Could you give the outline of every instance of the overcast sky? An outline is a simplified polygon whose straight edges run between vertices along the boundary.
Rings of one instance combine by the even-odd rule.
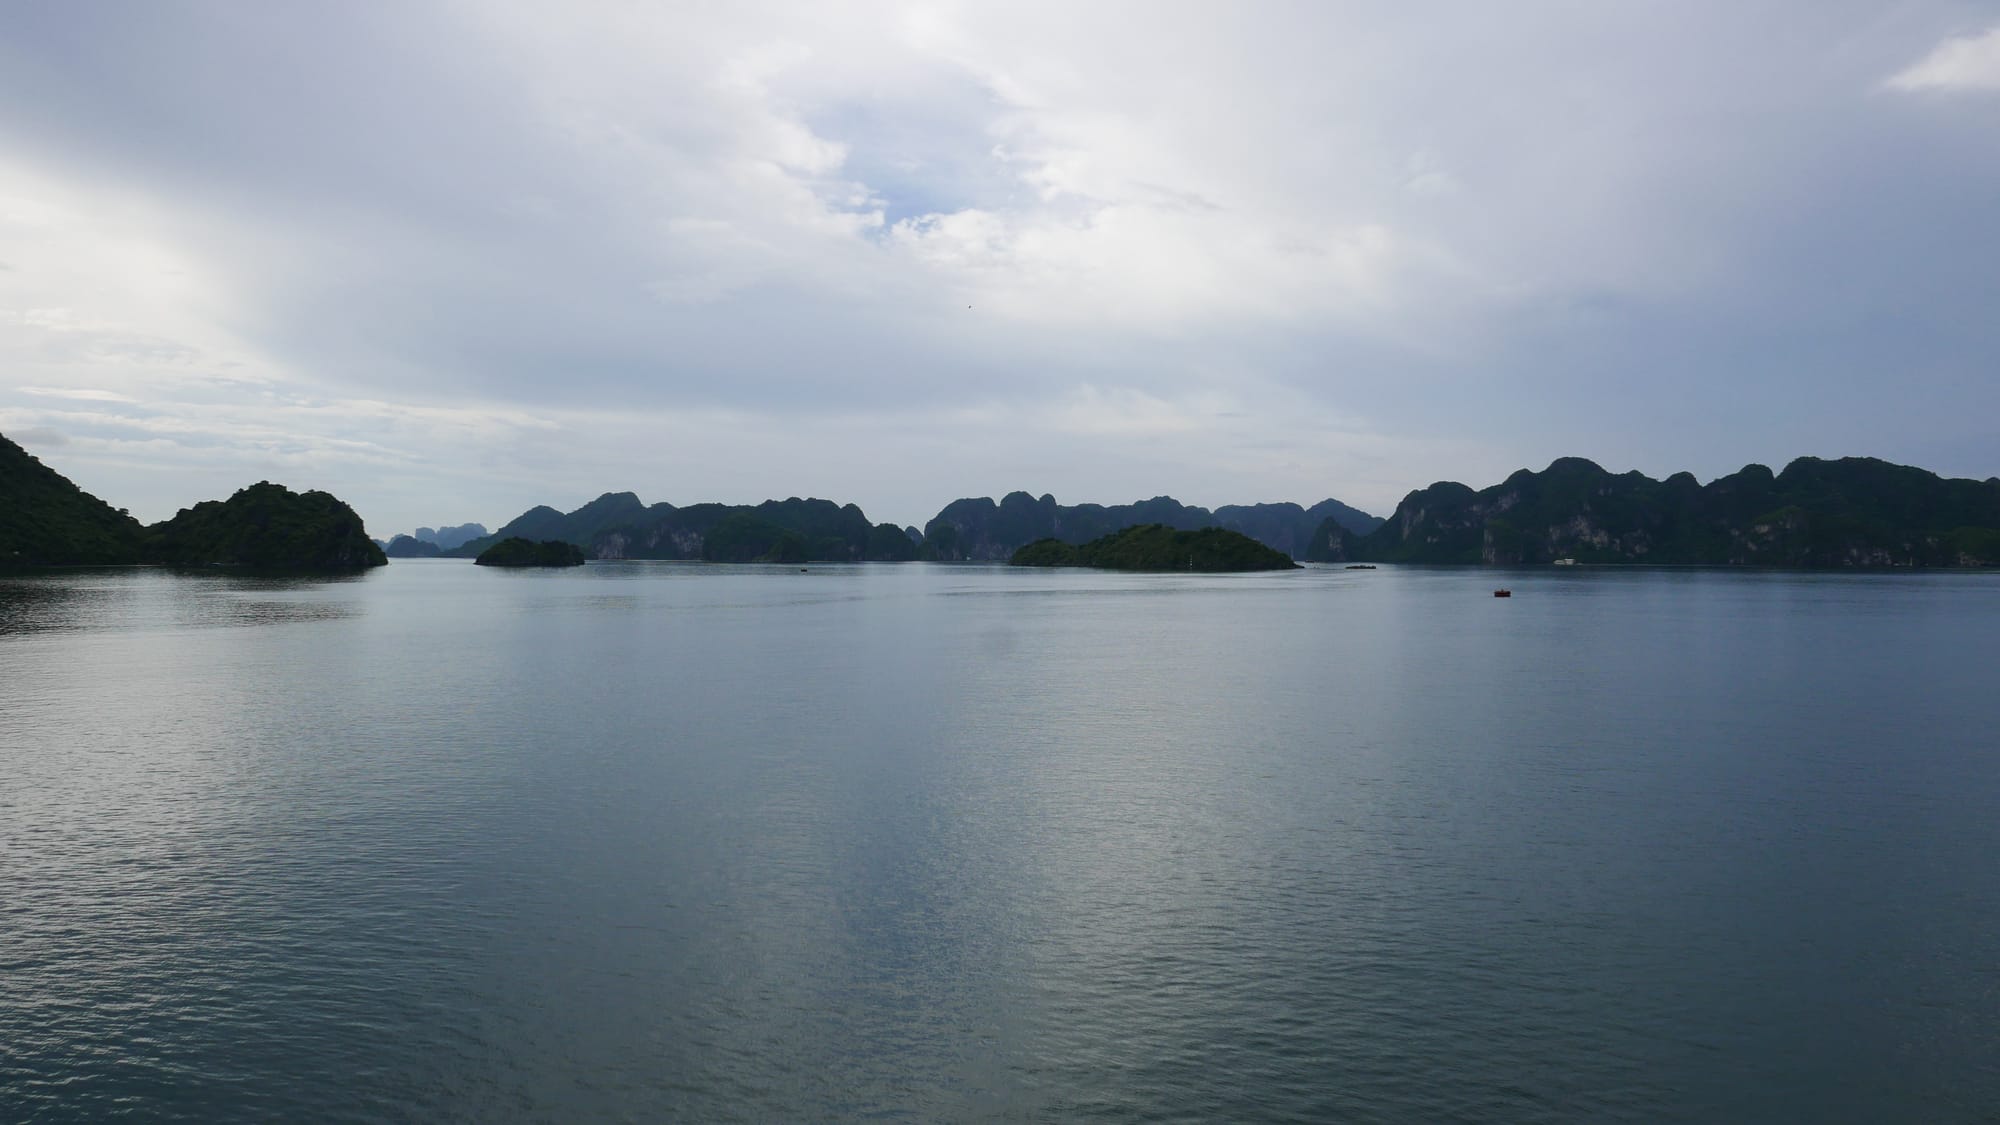
[[[1164,493],[1199,504],[1336,498],[1385,515],[1406,491],[1446,478],[1481,486],[1566,454],[1654,474],[1714,475],[1803,455],[1874,455],[1964,477],[2000,474],[2000,2],[1729,2],[833,4],[0,1],[0,430],[94,493],[149,521],[263,478],[340,494],[383,536],[421,524],[504,521],[537,502],[568,509],[611,489],[678,504],[813,495],[860,503],[874,519],[920,524],[953,498],[1022,489],[1108,504]]]

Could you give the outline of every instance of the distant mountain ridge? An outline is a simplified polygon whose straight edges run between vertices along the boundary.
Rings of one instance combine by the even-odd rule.
[[[1628,562],[1805,567],[1967,567],[2000,565],[2000,480],[1945,479],[1921,469],[1869,458],[1818,459],[1804,456],[1777,474],[1757,463],[1703,486],[1685,471],[1660,482],[1635,471],[1616,475],[1582,458],[1560,458],[1539,473],[1521,469],[1497,485],[1477,491],[1457,482],[1443,482],[1409,493],[1384,525],[1362,536],[1329,521],[1318,528],[1304,556],[1309,560],[1509,564],[1548,563],[1563,557],[1586,563]]]
[[[437,557],[443,553],[443,549],[435,542],[418,539],[406,534],[398,534],[387,542],[379,544],[388,558],[430,558]]]
[[[646,505],[632,492],[606,493],[568,514],[544,505],[531,508],[489,536],[473,539],[444,554],[454,557],[474,557],[491,545],[509,538],[569,541],[596,559],[651,559],[729,562],[770,561],[905,561],[917,558],[917,547],[903,529],[887,523],[871,524],[859,507],[815,498],[766,501],[757,505],[698,504],[680,508],[664,502]]]
[[[1223,506],[1213,510],[1184,504],[1166,495],[1126,505],[1061,505],[1048,493],[1038,498],[1018,490],[996,502],[989,498],[960,499],[948,505],[924,527],[920,557],[939,560],[1006,560],[1022,547],[1047,538],[1078,545],[1135,526],[1158,524],[1180,531],[1216,527],[1238,532],[1294,558],[1305,553],[1318,529],[1327,522],[1356,534],[1368,534],[1384,521],[1331,498],[1307,508],[1289,502]]]
[[[481,523],[469,522],[461,525],[435,528],[427,527],[418,527],[410,534],[413,539],[434,544],[444,550],[453,549],[475,538],[483,537],[489,534],[488,529]]]
[[[443,528],[419,527],[409,534],[396,534],[386,541],[376,540],[389,558],[415,558],[436,557],[444,552],[453,550],[474,539],[488,536],[489,532],[483,524],[472,522]]]
[[[964,499],[946,506],[923,531],[869,522],[858,506],[796,497],[754,505],[642,503],[633,492],[607,493],[569,513],[537,505],[499,530],[442,553],[469,558],[507,537],[569,542],[598,559],[697,559],[728,562],[1003,560],[1038,539],[1076,545],[1151,523],[1179,532],[1221,527],[1307,561],[1374,561],[1516,565],[1557,561],[1816,567],[1979,567],[2000,565],[2000,479],[1945,479],[1925,470],[1871,458],[1804,458],[1776,473],[1756,463],[1702,486],[1687,472],[1656,480],[1637,472],[1615,474],[1581,458],[1559,458],[1539,473],[1524,469],[1483,490],[1445,481],[1408,493],[1387,522],[1330,499],[1305,509],[1293,504],[1228,505],[1209,511],[1162,496],[1128,505],[1058,505],[1051,495]],[[348,569],[386,562],[352,508],[323,492],[296,493],[265,481],[147,528],[83,490],[0,435],[0,569],[145,563],[283,569]],[[400,557],[430,555],[434,543],[400,535],[390,543]]]

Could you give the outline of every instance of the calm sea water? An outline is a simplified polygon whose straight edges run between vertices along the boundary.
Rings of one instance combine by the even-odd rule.
[[[347,581],[257,581],[124,571],[0,582],[0,1119],[295,1120],[1597,1120],[1995,1121],[2000,1113],[2000,574],[1819,575],[1630,570],[1319,570],[1264,576],[1133,576],[920,565],[791,568],[595,563],[579,571],[512,573],[418,560]]]

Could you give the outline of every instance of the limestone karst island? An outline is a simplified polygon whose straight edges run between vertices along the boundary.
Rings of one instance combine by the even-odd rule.
[[[979,561],[1151,571],[1282,570],[1303,562],[1533,565],[1557,562],[1820,568],[1985,567],[2000,565],[2000,478],[1954,479],[1870,458],[1796,459],[1780,473],[1756,464],[1703,485],[1684,472],[1659,481],[1636,472],[1614,474],[1588,460],[1566,457],[1480,490],[1449,481],[1412,491],[1385,520],[1330,498],[1308,508],[1286,502],[1201,508],[1163,496],[1127,505],[1066,504],[1021,492],[951,502],[921,529],[873,522],[854,504],[796,497],[753,505],[644,503],[632,492],[608,493],[568,513],[538,505],[489,535],[477,524],[397,536],[386,545],[369,538],[359,514],[334,496],[263,481],[148,526],[82,490],[7,438],[0,436],[0,566],[9,569],[142,564],[247,570],[344,571],[383,565],[389,556],[467,558],[495,567],[574,566],[587,559],[646,559],[741,563]]]
[[[366,534],[361,517],[339,499],[321,491],[294,492],[278,484],[263,481],[240,490],[226,500],[202,502],[150,527],[82,490],[12,442],[0,436],[0,567],[15,569],[43,567],[148,564],[178,567],[289,571],[350,571],[386,564],[384,553]]]

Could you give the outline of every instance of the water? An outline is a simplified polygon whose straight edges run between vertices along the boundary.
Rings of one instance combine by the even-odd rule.
[[[353,1120],[1995,1120],[2000,1087],[2000,575],[1316,569],[1266,576],[1134,576],[917,565],[765,569],[633,563],[523,574],[413,560],[349,581],[255,581],[124,571],[0,582],[0,1120]]]

